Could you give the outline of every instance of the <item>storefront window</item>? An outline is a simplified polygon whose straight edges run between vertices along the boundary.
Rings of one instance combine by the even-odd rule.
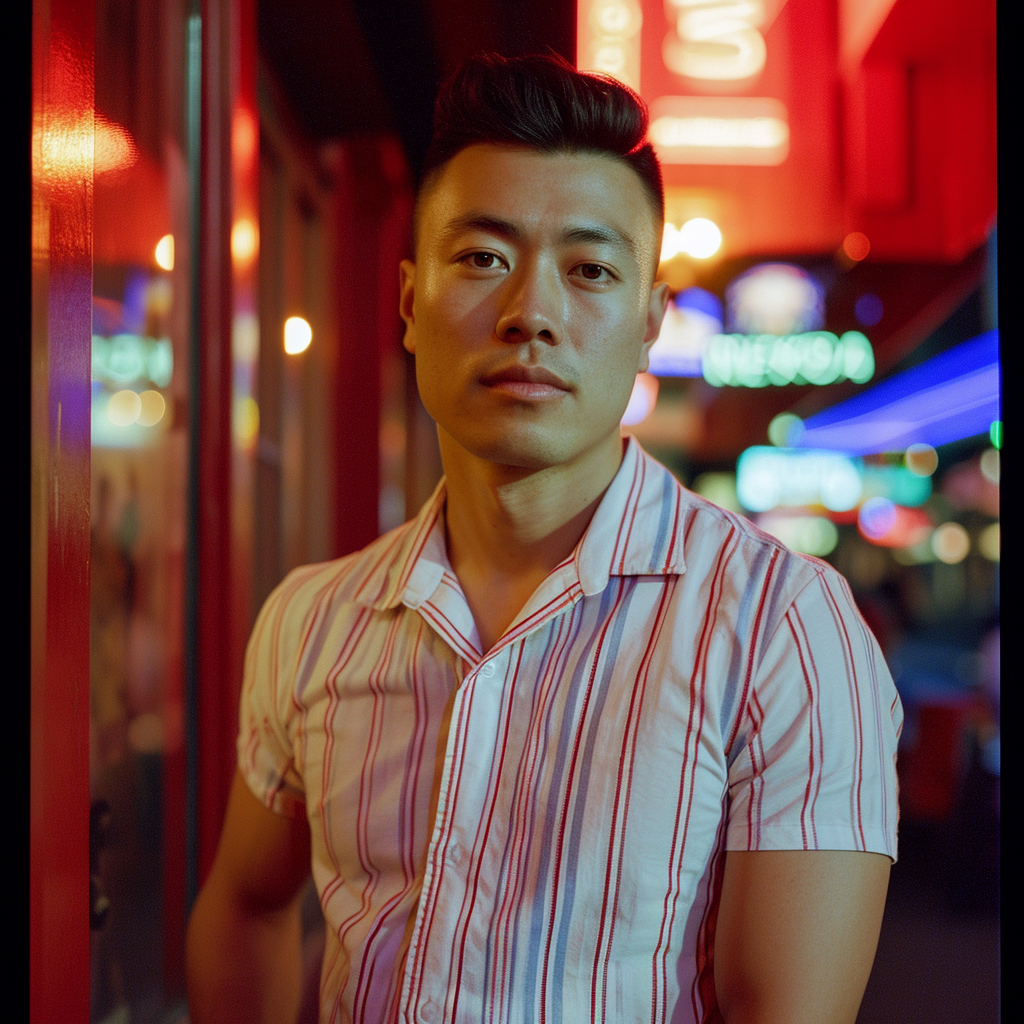
[[[183,591],[188,474],[189,208],[185,98],[187,7],[176,0],[150,0],[140,4],[97,0],[95,79],[96,125],[92,352],[90,758],[93,899],[91,983],[91,1021],[166,1020],[183,998],[181,978],[184,919]]]

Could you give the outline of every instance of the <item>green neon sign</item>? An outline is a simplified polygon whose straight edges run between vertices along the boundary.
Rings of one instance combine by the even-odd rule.
[[[711,338],[702,360],[703,377],[713,386],[758,387],[798,384],[824,385],[847,379],[859,383],[865,383],[873,376],[875,368],[873,350],[867,337],[859,331],[849,331],[840,336],[824,331],[813,331],[800,334],[784,335],[763,335],[719,334]]]
[[[93,335],[91,369],[93,378],[118,387],[137,382],[149,381],[160,389],[170,385],[173,367],[173,352],[171,342],[167,339],[145,338],[129,334],[120,334],[110,338]]]

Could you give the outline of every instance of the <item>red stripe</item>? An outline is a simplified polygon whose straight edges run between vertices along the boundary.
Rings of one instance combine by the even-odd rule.
[[[389,917],[411,890],[416,880],[413,858],[416,832],[415,817],[415,801],[426,733],[425,697],[422,687],[422,679],[413,671],[412,690],[415,706],[415,725],[403,775],[402,790],[399,800],[398,833],[397,837],[402,863],[403,879],[401,887],[384,903],[364,941],[359,975],[353,1001],[359,1015],[365,1015],[367,1001],[370,995],[376,961],[374,956],[377,939]],[[410,659],[411,666],[416,666],[424,625],[423,620],[419,618],[419,627],[413,641]]]
[[[727,824],[724,815],[719,822],[709,870],[706,877],[705,902],[696,942],[696,969],[691,989],[691,1003],[694,1019],[701,1024],[722,1024],[722,1017],[718,1007],[714,973],[714,951],[725,864],[728,855],[725,848]]]
[[[360,602],[365,600],[363,596],[365,590],[376,577],[386,561],[390,562],[393,558],[393,553],[400,549],[414,524],[410,524],[405,528],[401,528],[395,532],[392,542],[383,546],[380,554],[376,561],[368,569],[364,570],[363,578],[356,588],[353,594],[353,601]],[[371,603],[376,603],[382,595],[383,591],[381,589]],[[383,584],[387,583],[387,574],[384,573]],[[411,564],[415,559],[410,559],[406,564]]]
[[[674,576],[663,589],[646,649],[641,658],[637,676],[640,686],[634,685],[631,695],[623,735],[611,822],[606,863],[606,878],[595,953],[591,991],[592,1019],[596,1002],[596,984],[599,969],[603,980],[601,1011],[601,1020],[607,1020],[607,977],[614,935],[622,873],[622,857],[628,820],[637,737],[651,665],[678,579]],[[603,937],[609,904],[611,904],[611,918],[608,928],[608,936],[601,965]],[[622,823],[617,826],[620,798],[623,803]],[[614,874],[614,882],[609,893],[609,884]],[[613,856],[617,845],[618,857]]]
[[[572,756],[566,778],[552,877],[552,888],[548,929],[544,950],[541,983],[541,993],[539,1011],[540,1024],[545,1024],[550,953],[556,916],[559,884],[567,817],[574,790],[575,769],[598,665],[608,631],[615,618],[623,597],[624,588],[620,586],[612,609],[606,619],[592,653],[592,664],[574,740]]]
[[[816,762],[815,724],[817,720],[820,735],[820,709],[816,691],[816,673],[806,635],[806,629],[794,605],[787,614],[786,619],[798,657],[807,695],[808,707],[808,755],[807,776],[800,818],[803,849],[817,849],[817,844],[813,818],[813,808],[820,783]],[[812,671],[815,679],[812,684]],[[808,835],[808,825],[810,830],[810,839]]]
[[[482,654],[473,644],[436,605],[431,602],[427,602],[420,606],[419,611],[428,621],[432,623],[440,634],[451,642],[461,656],[471,663],[477,662]]]
[[[433,850],[430,885],[425,904],[421,893],[424,912],[419,927],[419,942],[413,964],[413,976],[416,980],[414,987],[410,992],[413,1003],[406,1006],[406,1013],[410,1012],[410,1007],[418,1000],[424,977],[423,962],[429,945],[439,887],[438,868],[441,858],[441,852],[447,848],[455,815],[454,811],[461,780],[464,761],[466,725],[471,714],[475,688],[471,685],[462,690],[462,700],[457,695],[458,715],[455,722],[455,735],[452,743],[453,757],[453,767],[449,775],[449,786],[443,807],[439,806],[437,813],[441,816],[438,840]],[[413,943],[418,938],[414,928]]]
[[[518,791],[514,804],[509,845],[515,853],[508,858],[511,867],[496,917],[495,934],[502,934],[501,944],[495,943],[492,964],[492,974],[501,981],[492,988],[491,1003],[492,1018],[496,1011],[500,1019],[506,1004],[506,988],[511,961],[509,951],[513,911],[520,907],[526,862],[533,833],[534,816],[529,812],[537,806],[536,786],[540,779],[541,754],[544,749],[544,731],[551,712],[551,702],[558,691],[557,683],[563,678],[563,651],[573,638],[571,616],[559,618],[557,633],[551,646],[551,655],[544,664],[543,673],[535,690],[523,759],[524,765],[517,778]]]
[[[684,828],[680,833],[680,821],[683,816],[683,802],[687,786],[690,761],[691,737],[695,731],[694,725],[695,701],[691,700],[684,746],[684,756],[670,853],[668,887],[665,898],[659,936],[652,960],[652,1021],[667,1019],[667,961],[671,935],[679,893],[679,870],[686,844],[686,831],[692,806],[692,790],[687,804]],[[696,690],[699,695],[699,723],[696,729],[697,743],[702,733],[708,659],[713,623],[717,616],[726,569],[735,549],[736,528],[733,524],[721,548],[710,588],[710,598],[706,607],[691,678],[698,681]]]
[[[619,563],[619,573],[622,574],[626,554],[629,549],[629,542],[639,506],[642,492],[646,468],[644,460],[638,460],[636,464],[622,524],[620,526],[611,564],[615,566],[617,559]],[[623,524],[628,521],[625,540],[621,548],[621,557],[619,553],[619,544],[622,537]]]
[[[838,626],[843,643],[843,651],[846,668],[848,689],[851,693],[852,717],[854,728],[855,762],[855,783],[852,810],[862,850],[866,848],[861,802],[861,794],[863,779],[863,745],[862,726],[859,713],[860,704],[859,685],[854,667],[851,641],[834,594],[829,586],[824,574],[821,574],[822,586],[829,601],[833,616]]]
[[[380,678],[387,671],[401,617],[395,614],[374,668],[367,675],[367,686],[374,695],[367,746],[361,766],[356,828],[356,841],[357,853],[366,881],[360,894],[360,909],[338,923],[334,930],[343,949],[348,933],[369,914],[380,871],[371,859],[367,832],[370,810],[373,771],[383,723],[383,693],[380,687]],[[324,889],[322,898],[325,903],[344,881],[335,861],[337,875]],[[351,961],[342,976],[334,1011],[340,1008],[341,993],[347,985]],[[322,807],[326,807],[326,789],[322,795]],[[367,953],[364,946],[363,957]]]
[[[764,720],[764,714],[757,691],[753,690],[748,705],[748,713],[751,723],[751,735],[747,745],[752,775],[749,787],[750,793],[747,810],[748,840],[752,849],[760,849],[760,834],[761,815],[760,811],[764,788],[763,775],[766,765],[761,730]]]
[[[773,582],[773,578],[780,552],[780,548],[773,548],[762,586],[758,606],[750,636],[748,646],[749,653],[742,694],[739,705],[742,709],[746,705],[753,678],[754,664],[759,654],[759,645],[761,630],[761,622],[767,598]],[[733,732],[725,748],[730,749],[735,738],[742,716],[738,714]]]
[[[481,870],[485,859],[484,855],[494,816],[508,745],[507,739],[510,724],[515,680],[518,676],[524,651],[520,646],[517,663],[512,673],[512,683],[505,686],[502,702],[502,722],[498,723],[502,733],[495,745],[500,752],[496,766],[492,765],[488,783],[485,804],[488,808],[486,815],[486,824],[482,819],[475,836],[470,861],[474,868],[471,883],[464,894],[457,921],[454,939],[458,946],[457,966],[451,1016],[454,1021],[458,1019],[457,1008],[462,985],[467,930],[473,906],[476,901]]]
[[[409,528],[419,530],[414,536],[405,562],[400,568],[394,588],[395,595],[402,594],[438,517],[440,507],[443,502],[443,495],[439,495],[436,501],[429,509],[426,515],[413,521]],[[364,590],[393,551],[397,551],[408,535],[408,531],[400,528],[396,533],[394,543],[386,547],[365,577],[363,582],[355,592],[355,600],[361,600]],[[373,604],[380,600],[384,592],[383,588],[373,600]],[[386,585],[387,573],[383,578]]]
[[[358,648],[359,641],[365,633],[373,613],[366,609],[358,612],[356,628],[350,633],[346,644],[325,680],[325,688],[330,695],[324,717],[324,734],[326,738],[321,774],[321,784],[318,806],[321,819],[323,839],[326,847],[330,852],[335,878],[321,895],[324,903],[340,882],[341,871],[331,839],[331,832],[326,795],[329,790],[329,784],[335,739],[332,723],[339,703],[336,681]]]

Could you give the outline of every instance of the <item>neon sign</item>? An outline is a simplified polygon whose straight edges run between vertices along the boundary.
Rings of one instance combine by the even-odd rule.
[[[729,330],[745,334],[774,334],[781,335],[820,330],[824,324],[825,295],[823,287],[803,268],[787,263],[764,263],[751,268],[733,280],[726,289],[726,320]]]
[[[904,450],[914,442],[938,446],[968,437],[985,434],[1000,417],[1000,375],[998,330],[992,330],[885,380],[868,391],[807,419],[797,445],[819,448],[826,447],[855,454]]]
[[[760,73],[765,64],[767,54],[764,38],[757,28],[767,20],[763,0],[666,0],[666,16],[673,28],[665,38],[663,45],[663,58],[667,68],[682,77],[700,80],[734,82],[750,78]]]
[[[767,335],[718,334],[711,338],[702,360],[702,370],[705,380],[713,386],[763,387],[770,385],[804,384],[825,385],[845,379],[860,383],[870,380],[876,370],[870,341],[860,332],[848,331],[840,337],[825,331],[812,331],[807,333],[787,335]]]
[[[579,47],[577,62],[580,68],[605,73],[625,83],[636,91],[640,92],[640,30],[643,18],[639,3],[634,0],[580,0],[577,14]]]
[[[833,512],[847,512],[875,498],[904,507],[918,507],[928,499],[932,492],[931,478],[918,476],[901,466],[865,465],[861,459],[833,451],[800,449],[784,449],[762,446],[755,446],[744,450],[737,463],[737,496],[744,507],[754,512],[765,512],[782,507],[822,506]]]
[[[652,101],[649,137],[663,163],[683,164],[778,165],[785,161],[789,151],[788,113],[782,101],[770,98],[664,96]]]
[[[169,339],[144,338],[129,334],[119,334],[109,338],[93,335],[92,346],[91,373],[94,379],[118,386],[137,381],[149,380],[160,389],[170,385],[173,367],[173,351]]]

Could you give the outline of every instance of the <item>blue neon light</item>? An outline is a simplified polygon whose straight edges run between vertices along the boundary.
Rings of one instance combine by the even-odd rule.
[[[837,451],[856,455],[902,450],[914,442],[921,442],[937,446],[988,432],[992,421],[1000,419],[1000,374],[998,356],[998,330],[992,330],[883,382],[864,393],[807,419],[795,446]]]

